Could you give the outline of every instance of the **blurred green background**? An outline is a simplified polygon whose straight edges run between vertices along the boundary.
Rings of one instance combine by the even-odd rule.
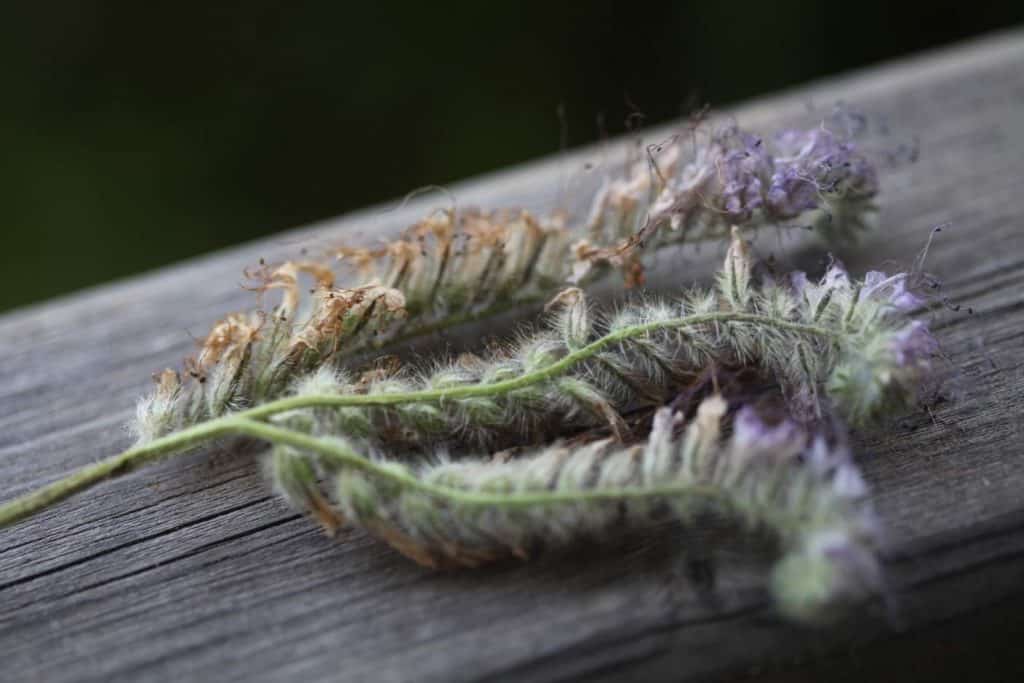
[[[1011,2],[710,2],[376,3],[322,2],[167,5],[133,2],[7,2],[0,11],[0,182],[3,285],[0,289],[0,311],[404,194],[424,184],[447,182],[559,150],[559,105],[566,113],[569,146],[596,139],[600,115],[609,134],[622,133],[627,115],[637,107],[655,124],[705,101],[717,106],[791,84],[1024,21],[1020,0]]]

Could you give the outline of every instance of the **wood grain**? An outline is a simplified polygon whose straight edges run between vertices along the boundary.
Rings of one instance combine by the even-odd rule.
[[[841,77],[748,103],[729,112],[750,128],[771,129],[820,116],[837,99],[887,119],[893,138],[918,136],[922,158],[885,174],[881,228],[842,258],[853,271],[913,260],[934,224],[949,223],[932,247],[927,263],[962,309],[933,316],[953,380],[949,400],[933,409],[904,416],[895,429],[861,439],[861,460],[890,533],[886,563],[895,598],[894,618],[876,608],[831,631],[800,631],[774,618],[757,574],[741,568],[721,572],[712,598],[695,589],[675,558],[632,550],[450,574],[425,572],[357,533],[331,541],[268,494],[250,454],[212,448],[148,468],[0,533],[0,679],[15,681],[227,680],[561,680],[566,678],[680,680],[737,674],[896,635],[948,621],[1020,593],[1024,574],[1024,363],[1024,32],[1016,31]],[[237,285],[244,265],[339,240],[369,239],[396,232],[441,200],[426,198],[395,211],[372,210],[243,246],[0,317],[0,479],[6,499],[128,445],[124,427],[152,372],[177,362],[217,317],[252,301]],[[585,195],[586,178],[564,185],[587,160],[615,157],[623,142],[603,150],[589,149],[456,186],[460,204],[548,208],[561,198]],[[781,244],[784,260],[814,267],[823,253],[806,240]],[[690,280],[706,274],[699,255],[681,255]]]

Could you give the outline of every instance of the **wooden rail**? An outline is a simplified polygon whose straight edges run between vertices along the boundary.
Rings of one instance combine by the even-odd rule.
[[[1024,32],[1016,31],[817,83],[737,107],[730,112],[749,128],[770,129],[808,118],[807,103],[826,107],[841,99],[887,119],[894,135],[920,138],[921,159],[885,175],[881,229],[842,256],[852,271],[912,260],[934,224],[951,223],[933,245],[928,264],[963,310],[938,312],[934,321],[957,388],[950,401],[903,419],[898,428],[861,440],[861,461],[890,534],[885,566],[896,597],[893,616],[871,609],[839,629],[806,632],[774,618],[758,575],[740,570],[720,572],[713,596],[701,594],[671,559],[631,552],[450,574],[426,572],[358,533],[332,541],[269,495],[250,456],[211,448],[107,484],[0,534],[0,680],[141,680],[560,680],[565,678],[674,680],[737,674],[912,634],[1020,594],[1024,577],[1024,70]],[[152,372],[177,362],[216,318],[253,300],[237,286],[243,266],[326,242],[395,233],[437,202],[436,196],[391,212],[369,211],[205,257],[0,317],[0,498],[7,499],[127,446],[126,423]],[[456,186],[460,204],[549,208],[563,191],[565,172],[601,154],[591,149]],[[784,258],[812,267],[822,252],[802,246]]]

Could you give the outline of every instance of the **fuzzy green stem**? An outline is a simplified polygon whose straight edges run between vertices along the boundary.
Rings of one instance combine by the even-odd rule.
[[[730,499],[721,488],[711,485],[690,484],[682,486],[640,487],[612,489],[598,489],[575,491],[542,491],[526,493],[488,493],[466,490],[425,482],[409,474],[385,467],[355,452],[342,442],[317,437],[267,423],[237,417],[230,420],[233,430],[239,434],[316,453],[336,465],[360,470],[374,477],[392,481],[406,490],[413,490],[463,505],[484,507],[521,508],[562,504],[581,504],[632,499],[675,497],[685,496],[713,500],[727,505]]]
[[[80,469],[72,474],[51,484],[8,502],[0,506],[0,528],[13,524],[59,502],[104,480],[126,474],[165,455],[180,453],[195,445],[230,433],[235,430],[229,418],[222,418],[202,423],[133,448]]]
[[[546,381],[570,371],[573,367],[597,354],[608,346],[651,332],[666,329],[676,329],[705,323],[722,322],[742,322],[795,331],[825,337],[837,337],[838,333],[825,327],[779,320],[769,316],[736,312],[715,312],[625,327],[606,335],[564,356],[552,364],[512,379],[497,382],[428,390],[374,394],[310,395],[293,396],[275,400],[239,413],[243,417],[258,419],[289,410],[321,406],[369,406],[392,405],[417,402],[436,402],[466,398],[496,396]]]
[[[737,322],[761,325],[827,337],[836,337],[837,333],[824,327],[780,320],[767,316],[738,312],[721,311],[631,326],[608,334],[540,369],[509,380],[491,383],[440,389],[379,394],[327,395],[307,395],[286,397],[227,416],[207,421],[133,448],[84,468],[56,482],[0,506],[0,528],[11,525],[106,479],[130,472],[163,456],[183,451],[201,442],[226,435],[242,433],[257,436],[253,430],[254,421],[285,411],[314,406],[360,406],[391,405],[416,402],[439,402],[445,400],[498,395],[549,380],[565,373],[610,345],[655,331],[716,322]],[[286,430],[261,432],[267,435],[292,434]],[[268,430],[273,429],[268,425],[261,425]]]

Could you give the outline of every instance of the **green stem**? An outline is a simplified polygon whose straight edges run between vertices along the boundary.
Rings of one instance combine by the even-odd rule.
[[[762,325],[820,336],[835,337],[838,333],[823,327],[781,320],[767,316],[738,312],[721,311],[632,326],[610,333],[542,368],[509,380],[450,388],[378,394],[308,395],[285,397],[227,416],[207,421],[154,440],[83,468],[58,481],[0,506],[0,528],[15,523],[106,479],[130,472],[160,457],[185,450],[201,442],[226,435],[243,433],[253,435],[252,421],[290,410],[318,406],[360,406],[391,405],[415,402],[438,402],[444,400],[498,395],[546,381],[565,373],[610,345],[655,331],[718,322],[738,322]]]
[[[321,438],[263,422],[235,417],[230,419],[233,430],[239,434],[316,453],[337,465],[360,470],[376,478],[393,481],[404,489],[417,491],[463,505],[485,507],[520,508],[556,504],[578,504],[629,499],[689,496],[727,503],[729,498],[719,486],[694,484],[653,487],[625,487],[618,489],[600,489],[573,491],[541,491],[525,493],[490,493],[471,491],[425,482],[410,474],[385,467],[359,454],[340,441]]]
[[[564,356],[555,363],[512,379],[497,382],[428,390],[374,394],[308,395],[286,397],[240,412],[239,416],[258,419],[289,410],[318,406],[370,406],[391,405],[418,402],[432,402],[499,395],[540,383],[566,373],[576,365],[592,357],[610,345],[652,332],[667,329],[676,329],[700,324],[718,322],[745,322],[826,337],[838,337],[835,331],[820,326],[784,321],[769,316],[735,312],[715,312],[631,326],[610,333]]]
[[[104,480],[128,473],[165,455],[181,452],[196,444],[231,433],[235,429],[228,417],[202,423],[133,448],[80,469],[72,474],[51,484],[8,502],[0,506],[0,528],[13,524],[63,500]]]

